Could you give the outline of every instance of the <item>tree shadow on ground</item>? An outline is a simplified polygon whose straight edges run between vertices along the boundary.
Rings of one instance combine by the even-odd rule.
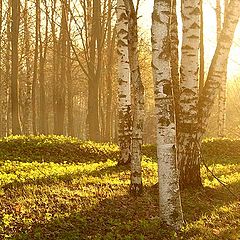
[[[179,236],[161,223],[158,214],[158,192],[157,187],[150,187],[145,187],[145,194],[141,197],[135,197],[125,194],[115,195],[114,191],[111,197],[100,199],[97,204],[81,210],[73,209],[65,216],[53,218],[49,221],[42,224],[35,223],[24,233],[18,233],[16,239],[23,239],[23,235],[27,239],[80,239],[84,240],[91,239],[125,239],[142,240],[140,239],[155,240],[164,239],[162,240],[180,239],[180,234]],[[185,219],[189,223],[199,220],[203,215],[210,217],[213,211],[218,208],[230,204],[236,200],[233,195],[231,196],[221,187],[215,189],[207,188],[196,190],[187,190],[183,192],[182,201]],[[237,189],[240,185],[239,182],[232,185],[232,189]]]
[[[111,174],[120,174],[127,171],[128,170],[130,170],[130,165],[128,165],[118,166],[116,161],[116,165],[112,166],[108,166],[103,168],[87,172],[83,171],[80,170],[74,173],[67,173],[54,175],[48,175],[44,173],[44,170],[39,170],[42,175],[35,179],[31,178],[21,181],[21,178],[13,180],[12,182],[8,183],[2,183],[1,187],[3,190],[12,189],[19,189],[19,190],[24,188],[24,186],[32,184],[41,186],[44,185],[49,185],[49,186],[57,182],[62,181],[66,182],[66,183],[70,182],[75,179],[78,179],[84,176],[88,176],[104,178],[106,175]],[[36,171],[38,171],[38,168],[36,168]],[[125,175],[129,176],[129,173]]]

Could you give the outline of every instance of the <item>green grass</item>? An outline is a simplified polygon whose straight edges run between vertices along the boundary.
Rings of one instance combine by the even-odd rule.
[[[204,188],[200,190],[190,190],[182,192],[182,202],[186,224],[180,232],[176,233],[161,224],[158,214],[158,191],[154,185],[157,181],[157,166],[155,157],[155,148],[151,146],[144,147],[143,168],[144,196],[135,198],[128,194],[130,167],[117,167],[118,148],[112,144],[98,144],[89,142],[85,143],[73,138],[50,136],[40,136],[38,137],[11,137],[0,140],[0,239],[47,239],[52,240],[59,239],[72,240],[70,239],[119,240],[189,239],[196,240],[203,239],[211,240],[215,239],[230,240],[240,239],[240,206],[238,200],[216,181],[203,167],[202,172]],[[240,156],[232,155],[228,157],[226,153],[219,156],[205,150],[205,160],[214,174],[227,184],[236,195],[240,195]]]

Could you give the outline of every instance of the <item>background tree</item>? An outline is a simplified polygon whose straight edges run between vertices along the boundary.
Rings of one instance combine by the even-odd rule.
[[[120,161],[119,159],[119,164],[125,164],[131,162],[131,140],[132,128],[131,105],[131,98],[130,75],[129,55],[128,48],[128,18],[125,4],[123,0],[117,0],[117,24],[116,28],[117,34],[117,42],[118,64],[118,90],[119,112],[119,117],[118,115],[119,121],[118,131],[119,144],[121,152]]]
[[[144,87],[142,82],[141,77],[138,52],[138,34],[137,11],[137,7],[135,11],[135,8],[133,2],[124,0],[126,6],[129,18],[128,19],[128,44],[129,58],[131,77],[132,92],[131,96],[132,100],[132,115],[133,119],[132,130],[132,136],[131,159],[131,179],[130,192],[135,195],[141,194],[143,190],[142,181],[142,172],[141,163],[142,155],[143,133],[144,111]]]
[[[11,100],[12,106],[11,104],[12,110],[12,133],[16,135],[17,134],[21,134],[21,129],[19,115],[19,96],[18,69],[18,40],[19,34],[20,14],[20,2],[21,1],[17,0],[16,1],[12,1],[12,16],[11,23],[12,21],[11,30],[11,48],[12,46],[11,55]]]

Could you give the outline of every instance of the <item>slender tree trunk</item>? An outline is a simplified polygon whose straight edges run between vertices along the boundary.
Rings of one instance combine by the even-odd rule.
[[[39,18],[40,14],[40,5],[39,0],[36,0],[35,6],[36,10],[36,14],[35,31],[35,41],[34,60],[34,67],[33,72],[32,91],[32,122],[33,134],[36,135],[37,133],[36,114],[36,88],[38,76],[38,65],[39,47],[39,43],[38,45],[39,39],[40,20]]]
[[[24,35],[25,55],[25,60],[27,76],[26,79],[26,97],[24,105],[25,105],[25,109],[23,117],[23,132],[25,135],[29,135],[30,134],[31,118],[31,105],[32,83],[31,78],[30,59],[30,36],[28,24],[29,24],[28,7],[28,2],[29,1],[25,0],[24,21]]]
[[[153,58],[152,62],[153,70],[153,75],[155,86],[155,99],[157,118],[157,144],[158,166],[159,192],[160,216],[162,220],[175,229],[180,229],[183,223],[183,219],[179,186],[179,180],[176,153],[176,125],[174,117],[174,107],[173,88],[171,79],[170,56],[170,29],[171,1],[159,0],[154,0],[154,8],[152,16],[152,48]]]
[[[93,3],[93,12],[91,30],[91,36],[89,46],[90,55],[89,72],[89,77],[90,75],[88,86],[88,115],[87,119],[89,135],[89,139],[97,141],[101,140],[100,139],[100,135],[99,116],[99,101],[100,103],[99,94],[99,90],[100,78],[101,76],[99,70],[100,59],[99,52],[99,47],[101,43],[100,30],[100,24],[101,22],[100,17],[101,9],[101,5],[99,0],[95,0]]]
[[[18,40],[19,32],[20,12],[20,0],[16,0],[12,2],[12,25],[11,30],[12,36],[11,41],[12,49],[11,60],[12,58],[11,75],[11,92],[12,112],[12,132],[15,136],[21,134],[20,120],[19,117],[19,97],[18,76]]]
[[[6,72],[5,91],[6,97],[4,105],[4,111],[6,114],[6,135],[8,135],[10,134],[11,122],[11,89],[10,85],[11,79],[10,62],[11,48],[11,2],[13,1],[9,0],[8,3],[7,22],[7,30],[6,28],[7,36],[7,42],[5,58],[6,68]]]
[[[2,4],[2,0],[0,0],[0,85],[1,83],[0,91],[1,89],[0,96],[0,137],[5,136],[6,132],[6,128],[5,130],[6,125],[5,123],[6,117],[6,113],[4,110],[4,104],[6,97],[5,92],[6,94],[5,87],[5,83],[3,78],[2,77],[2,60],[1,62],[2,56],[2,22],[3,16],[2,18],[3,11]]]
[[[144,110],[144,87],[142,83],[140,70],[138,56],[138,42],[137,15],[132,1],[125,0],[125,6],[127,7],[129,14],[129,24],[128,22],[129,35],[128,39],[129,45],[129,58],[131,75],[132,91],[132,113],[133,117],[132,136],[132,145],[131,168],[131,179],[130,192],[134,195],[139,195],[143,192],[142,179],[142,171],[141,164],[142,152],[141,152],[143,141],[143,132]]]
[[[224,23],[223,28],[220,35],[216,50],[210,66],[206,82],[202,93],[200,97],[199,104],[199,125],[200,123],[198,138],[201,139],[206,130],[207,125],[208,121],[215,98],[217,94],[217,90],[221,87],[222,77],[225,71],[223,67],[226,63],[226,59],[228,59],[230,50],[232,45],[233,39],[237,24],[238,24],[240,16],[239,5],[239,0],[231,0],[228,5],[226,9],[226,17]]]
[[[116,31],[114,28],[112,38],[110,41],[110,45],[107,46],[109,46],[108,53],[107,73],[106,82],[107,92],[106,111],[106,118],[105,137],[106,141],[111,141],[112,139],[112,126],[113,122],[112,115],[112,101],[113,91],[112,87],[113,83],[113,67],[114,67],[112,59],[114,58],[114,51],[116,36]]]
[[[108,45],[107,54],[107,65],[106,84],[107,93],[106,108],[106,113],[105,132],[105,140],[107,141],[111,141],[111,131],[112,125],[111,127],[112,121],[114,119],[111,118],[112,114],[112,85],[113,69],[113,65],[114,51],[116,36],[116,31],[115,27],[112,31],[111,23],[112,11],[112,0],[108,0],[108,13],[107,22],[108,20],[107,29],[107,47]]]
[[[126,164],[130,163],[131,159],[131,140],[132,128],[131,105],[131,98],[130,75],[130,70],[128,48],[128,18],[125,5],[123,0],[117,0],[117,24],[116,28],[117,32],[117,42],[118,64],[118,101],[119,107],[118,105],[119,111],[118,109],[119,114],[118,119],[118,139],[121,153],[120,154],[119,164]]]
[[[53,131],[55,135],[57,131],[57,123],[58,119],[57,119],[56,100],[57,90],[58,72],[58,55],[59,53],[58,48],[58,44],[56,35],[55,22],[55,14],[56,4],[56,0],[54,0],[52,1],[51,18],[51,27],[53,39],[53,53],[52,58],[53,64],[52,83],[52,95],[53,113]]]
[[[41,24],[41,12],[39,15],[40,20],[39,29],[39,53],[40,57],[39,66],[39,82],[40,86],[39,91],[40,89],[39,114],[39,122],[40,120],[39,129],[39,133],[43,134],[47,134],[47,120],[48,122],[47,113],[46,99],[45,80],[45,63],[47,55],[47,51],[48,33],[48,11],[47,6],[45,6],[46,10],[46,15],[45,34],[45,43],[43,47],[43,43],[40,26]]]
[[[196,135],[198,131],[197,107],[199,90],[198,74],[199,66],[199,57],[200,31],[200,0],[182,0],[182,10],[183,32],[182,48],[181,69],[180,94],[180,106],[178,143],[178,159],[180,166],[180,184],[181,188],[190,187],[198,187],[202,186],[200,174],[199,144],[197,141]]]
[[[66,46],[68,30],[67,29],[67,15],[66,6],[64,2],[66,0],[62,0],[61,2],[62,8],[62,14],[61,27],[60,40],[59,45],[60,43],[60,50],[61,54],[60,59],[60,77],[56,83],[56,115],[57,121],[56,123],[57,125],[55,129],[55,133],[59,135],[65,134],[64,133],[64,126],[65,106],[66,88],[65,84],[66,84],[66,50],[67,44]]]
[[[228,58],[227,58],[223,66],[222,66],[224,70],[220,87],[218,94],[218,137],[225,137],[226,131],[226,102],[227,86],[226,88],[227,82],[227,74]],[[216,12],[217,32],[217,40],[218,42],[221,34],[222,26],[222,22],[221,13],[222,15],[220,0],[216,0]],[[225,0],[225,4],[227,5],[226,3],[229,1]]]
[[[67,70],[66,74],[67,82],[67,92],[68,116],[68,128],[67,126],[69,136],[74,136],[74,129],[73,112],[73,85],[72,76],[71,71],[72,73],[71,56],[71,45],[70,40],[68,37],[67,44]],[[70,31],[70,28],[69,29]]]

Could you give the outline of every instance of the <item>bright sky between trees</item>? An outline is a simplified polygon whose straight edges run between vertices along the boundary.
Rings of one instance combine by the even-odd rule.
[[[216,0],[204,0],[204,23],[205,53],[206,73],[212,58],[215,51],[216,43],[216,23],[215,4]],[[240,53],[240,23],[236,31],[233,46],[230,53],[228,68],[228,79],[230,80],[240,76],[240,56],[239,58]],[[154,0],[140,0],[139,15],[140,16],[139,20],[139,24],[150,38],[150,33],[152,19],[151,21],[151,15],[152,13]],[[178,11],[179,17],[178,15],[180,29],[179,33],[181,37],[181,27],[180,4],[181,0],[177,0],[178,7]],[[223,3],[222,5],[222,10],[224,11]]]

